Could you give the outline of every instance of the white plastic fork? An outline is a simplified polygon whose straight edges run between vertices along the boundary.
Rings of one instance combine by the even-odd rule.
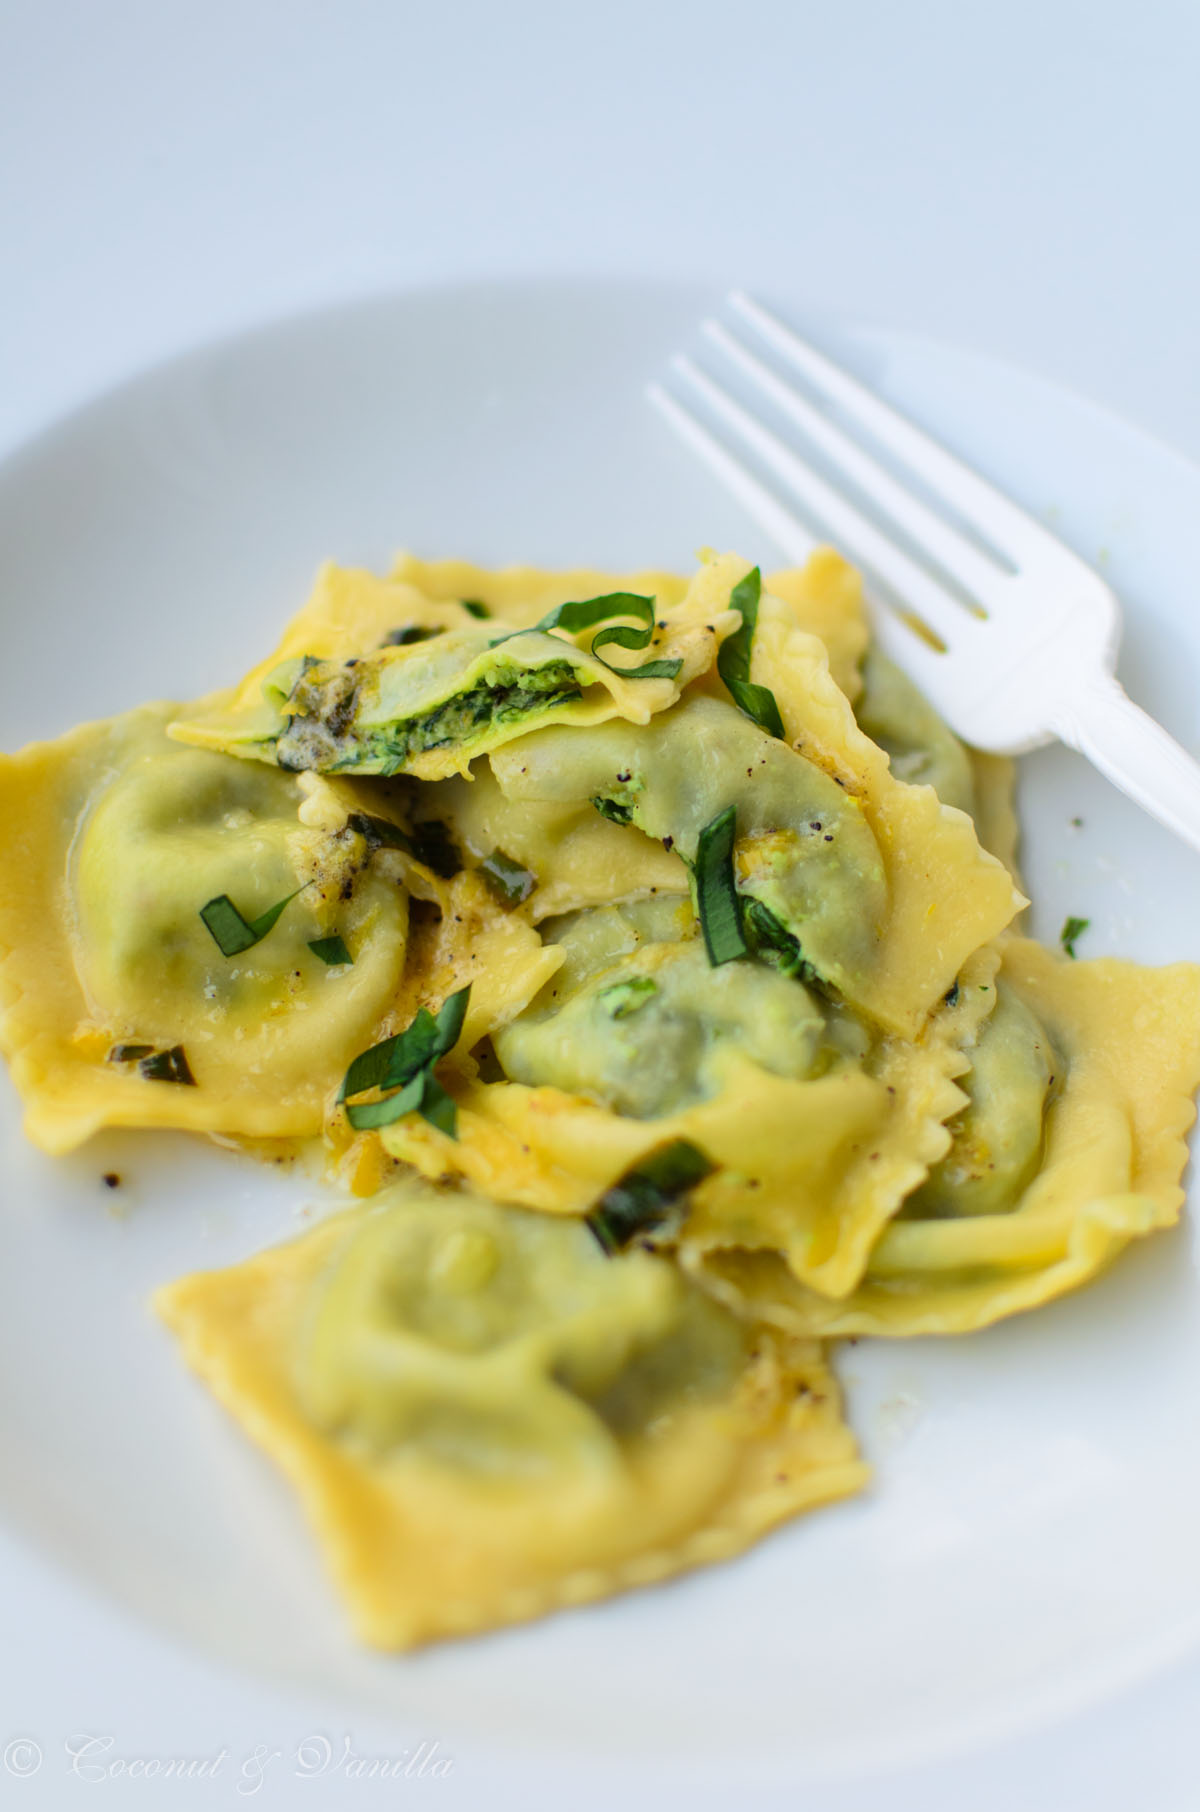
[[[1057,738],[1085,755],[1110,780],[1194,848],[1200,849],[1200,765],[1127,695],[1114,674],[1121,624],[1118,600],[1098,574],[1027,513],[745,294],[733,292],[729,307],[778,358],[795,369],[825,406],[806,397],[717,320],[704,323],[706,336],[755,392],[766,398],[924,557],[913,558],[709,374],[681,354],[673,366],[684,383],[828,533],[828,538],[877,582],[871,597],[879,641],[965,741],[992,753],[1019,754]],[[661,385],[652,384],[649,397],[689,446],[704,459],[786,556],[802,563],[819,543],[718,435]],[[905,487],[826,412],[830,405],[883,446],[988,547],[989,553]]]

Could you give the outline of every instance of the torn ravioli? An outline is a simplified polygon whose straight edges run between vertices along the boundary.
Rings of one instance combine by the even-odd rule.
[[[811,1288],[839,1295],[855,1287],[881,1229],[949,1147],[945,1123],[964,1103],[954,1079],[965,1067],[969,1028],[991,1007],[997,954],[992,948],[972,959],[954,1005],[944,1005],[915,1042],[882,1035],[774,968],[745,962],[709,968],[686,902],[666,900],[584,913],[551,933],[564,964],[529,1007],[492,1038],[496,1057],[511,1080],[464,1077],[453,1089],[459,1111],[454,1141],[412,1116],[381,1132],[383,1149],[432,1177],[455,1172],[489,1194],[555,1214],[584,1214],[619,1177],[669,1140],[684,1139],[702,1148],[718,1168],[694,1190],[678,1241],[690,1254],[741,1246],[776,1251]]]
[[[594,724],[618,715],[641,724],[676,700],[684,686],[712,663],[722,638],[737,626],[735,614],[712,608],[711,594],[723,581],[704,568],[680,602],[656,607],[656,600],[612,598],[611,609],[572,634],[553,623],[526,628],[477,618],[459,604],[425,602],[426,612],[458,613],[434,635],[358,646],[347,656],[340,627],[355,613],[343,610],[337,638],[323,635],[322,591],[340,592],[334,575],[324,575],[315,600],[285,634],[283,648],[296,651],[252,671],[227,704],[174,723],[170,732],[180,740],[296,770],[383,775],[406,773],[428,781],[467,771],[471,759],[547,723]],[[639,653],[612,661],[593,650],[610,643]],[[336,638],[341,647],[336,654],[322,653],[320,645]],[[640,609],[650,618],[642,630],[633,620]],[[297,650],[298,625],[310,639]]]
[[[174,744],[164,734],[173,706],[150,706],[0,759],[0,831],[7,853],[0,893],[2,1036],[33,1141],[51,1152],[70,1150],[103,1125],[177,1127],[251,1137],[301,1137],[320,1132],[326,1095],[385,1012],[403,969],[409,907],[404,889],[368,863],[361,838],[326,833],[302,822],[303,796],[294,778]],[[228,957],[200,914],[216,896],[227,896],[244,924],[287,901],[265,934]],[[310,946],[336,933],[352,960],[332,964]]]
[[[238,1267],[182,1279],[156,1299],[192,1367],[293,1482],[361,1638],[390,1650],[512,1623],[656,1581],[736,1553],[790,1515],[857,1490],[866,1480],[819,1345],[747,1327],[698,1290],[667,1260],[639,1251],[608,1259],[585,1227],[410,1182]]]
[[[1074,963],[1055,958],[1030,940],[1013,938],[1006,944],[1002,984],[1039,1030],[1031,1046],[1029,1031],[1002,1014],[982,1034],[976,1062],[993,1070],[959,1121],[957,1141],[941,1168],[877,1242],[861,1285],[841,1303],[824,1300],[798,1286],[780,1264],[751,1255],[722,1255],[710,1271],[724,1298],[793,1331],[811,1333],[909,1335],[964,1332],[1042,1304],[1092,1279],[1134,1238],[1175,1223],[1184,1197],[1180,1182],[1187,1155],[1185,1137],[1195,1118],[1193,1096],[1200,1079],[1200,970],[1191,964],[1151,970],[1113,959]],[[990,1162],[1008,1179],[1007,1196],[989,1195]],[[1015,1064],[1022,1066],[1021,1097],[1014,1102],[1006,1087]],[[1031,1126],[1039,1100],[1043,1108],[1036,1130]]]

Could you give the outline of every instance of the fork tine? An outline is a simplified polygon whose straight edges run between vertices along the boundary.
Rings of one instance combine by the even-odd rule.
[[[948,647],[961,640],[979,622],[927,572],[904,553],[714,381],[683,355],[672,361],[679,372],[704,396],[716,413],[729,423],[796,495],[810,507],[846,551],[880,577]]]
[[[806,562],[818,544],[799,521],[791,515],[753,474],[712,436],[699,420],[656,382],[647,387],[647,397],[686,444],[698,453],[781,551],[797,563]],[[933,683],[942,657],[890,610],[869,597],[877,636],[887,653],[901,663],[916,680],[928,688]]]
[[[756,328],[779,353],[931,485],[1002,554],[1029,565],[1090,570],[1062,542],[980,476],[740,290],[730,293],[729,305]]]
[[[942,568],[985,606],[1009,576],[917,498],[852,439],[783,380],[718,321],[706,320],[703,331],[761,391],[765,394],[866,494],[884,509]]]
[[[788,558],[803,565],[819,545],[798,520],[791,515],[757,479],[718,442],[698,420],[655,382],[647,387],[648,398],[686,443],[695,450],[746,508],[752,517]]]

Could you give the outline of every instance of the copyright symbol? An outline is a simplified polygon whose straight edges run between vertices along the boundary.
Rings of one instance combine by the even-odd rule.
[[[11,1739],[3,1751],[2,1761],[4,1769],[11,1775],[17,1777],[28,1777],[37,1773],[42,1763],[43,1753],[38,1743],[29,1738],[19,1737]]]

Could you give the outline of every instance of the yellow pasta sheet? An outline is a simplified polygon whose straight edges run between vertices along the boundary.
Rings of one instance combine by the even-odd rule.
[[[293,778],[173,744],[164,729],[176,706],[150,706],[0,759],[0,834],[7,854],[0,882],[0,1036],[25,1107],[26,1131],[46,1151],[70,1150],[103,1125],[176,1127],[254,1137],[294,1137],[320,1133],[328,1094],[389,1009],[401,979],[407,939],[408,895],[395,878],[366,863],[361,837],[328,834],[304,821],[305,795]],[[223,955],[200,917],[201,907],[226,893],[249,919],[294,894],[268,938],[232,958]],[[136,1060],[112,1061],[114,1047],[161,1053],[182,1046],[194,1082],[146,1079]],[[309,946],[336,932],[355,960],[331,968]]]
[[[641,1253],[610,1261],[584,1228],[409,1184],[232,1269],[189,1277],[161,1292],[157,1302],[195,1371],[294,1484],[360,1637],[384,1649],[511,1623],[650,1583],[736,1553],[786,1517],[859,1488],[866,1475],[840,1417],[837,1388],[817,1345],[746,1328],[694,1288],[668,1261]]]
[[[720,641],[737,626],[719,576],[704,567],[680,597],[676,584],[656,604],[652,641],[640,654],[601,658],[590,650],[596,626],[573,637],[566,632],[537,633],[528,608],[515,612],[526,621],[481,620],[460,601],[432,599],[400,580],[381,580],[364,571],[325,566],[310,601],[288,625],[276,650],[248,674],[229,697],[174,721],[170,733],[183,742],[287,767],[379,774],[403,772],[428,781],[467,772],[472,758],[525,734],[531,722],[599,723],[618,716],[640,724],[675,702],[683,688],[713,661]],[[573,682],[565,695],[533,684],[538,671],[569,665]],[[472,697],[481,688],[495,704],[454,716],[455,700]],[[642,677],[635,672],[643,662],[675,663],[676,673]],[[434,714],[438,728],[413,739],[406,727]],[[525,690],[520,709],[501,706],[517,679]]]
[[[681,1243],[689,1254],[740,1246],[775,1251],[810,1288],[836,1296],[855,1287],[880,1231],[951,1143],[944,1124],[964,1103],[953,1079],[967,1067],[963,1047],[990,1006],[997,952],[987,949],[974,959],[956,1005],[943,1007],[916,1042],[885,1037],[863,1067],[845,1066],[807,1081],[775,1075],[744,1058],[730,1060],[727,1084],[716,1097],[649,1120],[627,1117],[560,1089],[482,1080],[451,1071],[444,1076],[459,1105],[455,1140],[413,1115],[396,1122],[379,1134],[384,1150],[432,1177],[459,1174],[485,1193],[554,1214],[583,1215],[618,1178],[664,1144],[682,1137],[701,1147],[718,1168],[692,1195]]]
[[[1113,959],[1075,963],[1059,960],[1029,940],[1013,938],[1006,949],[1003,977],[1045,1025],[1066,1068],[1046,1113],[1043,1152],[1037,1174],[1008,1212],[949,1219],[897,1219],[878,1239],[861,1285],[841,1301],[830,1301],[800,1287],[779,1262],[747,1254],[722,1255],[710,1266],[710,1280],[723,1296],[784,1327],[805,1333],[911,1335],[964,1332],[1044,1303],[1094,1278],[1130,1240],[1175,1222],[1184,1198],[1181,1183],[1200,1072],[1200,970],[1191,964],[1151,970]]]

